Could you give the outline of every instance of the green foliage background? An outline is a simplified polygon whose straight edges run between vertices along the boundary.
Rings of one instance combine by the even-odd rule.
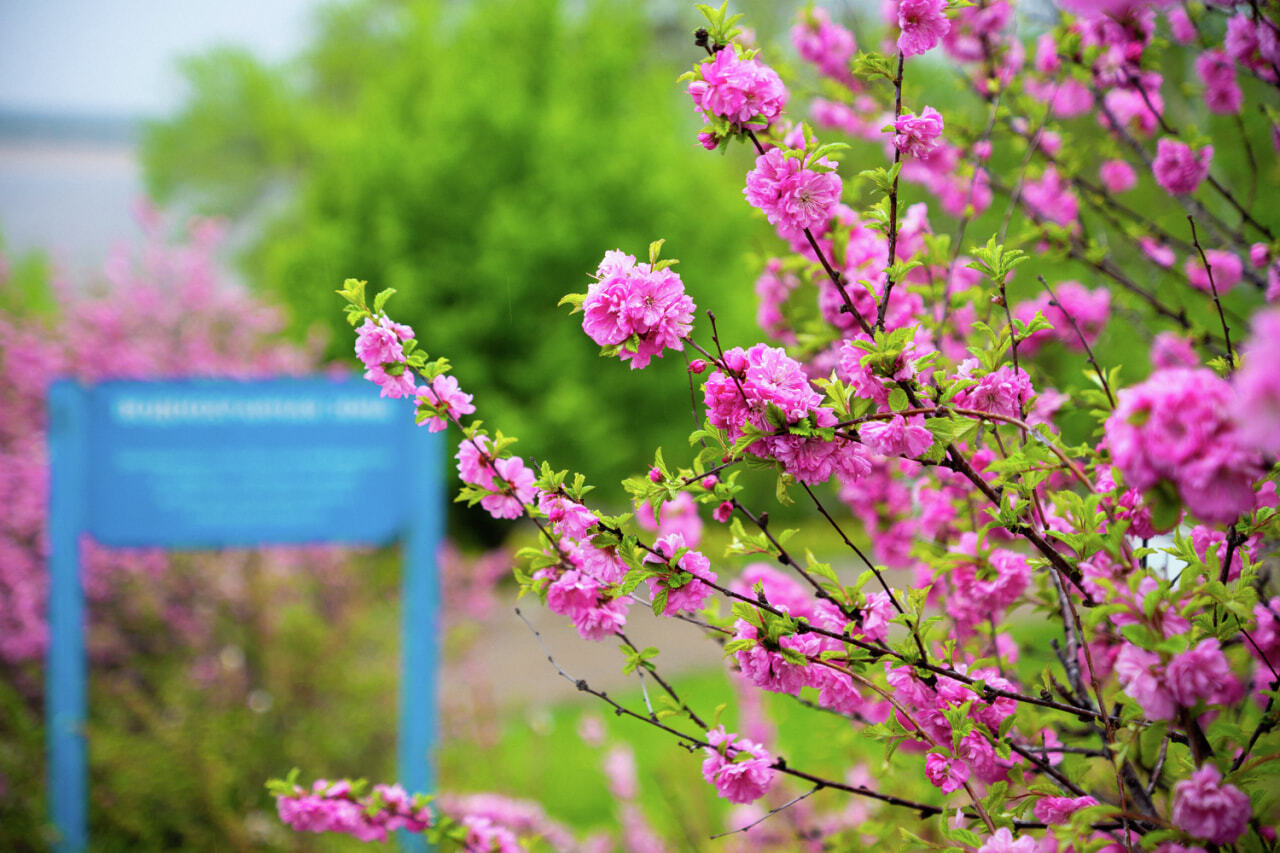
[[[242,267],[250,284],[285,303],[298,333],[318,323],[330,331],[329,354],[351,364],[351,337],[333,292],[347,276],[368,279],[372,290],[395,287],[392,315],[415,326],[429,354],[449,356],[488,424],[521,437],[520,452],[582,470],[596,484],[616,483],[660,445],[682,446],[692,423],[683,375],[684,360],[671,354],[644,372],[599,362],[596,348],[557,301],[566,292],[583,291],[605,250],[619,248],[639,256],[660,235],[698,305],[715,304],[722,335],[740,342],[752,329],[754,275],[741,247],[754,226],[740,189],[749,162],[740,148],[726,158],[708,156],[696,143],[697,119],[674,78],[686,60],[662,58],[640,3],[594,2],[583,12],[557,0],[490,0],[469,4],[365,2],[328,10],[314,47],[292,67],[269,70],[242,53],[220,51],[187,64],[193,95],[178,119],[150,127],[143,150],[149,186],[161,200],[194,199],[199,207],[257,221]]]

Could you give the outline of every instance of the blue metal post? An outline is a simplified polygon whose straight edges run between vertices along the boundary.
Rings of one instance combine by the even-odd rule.
[[[398,751],[399,780],[410,793],[433,793],[435,764],[433,754],[437,709],[437,677],[439,638],[439,584],[436,566],[437,554],[444,533],[443,480],[440,468],[440,442],[423,428],[415,426],[409,442],[409,465],[405,473],[410,482],[410,501],[403,573],[400,712]],[[425,851],[426,845],[420,836],[402,833],[400,841],[403,850]]]
[[[73,382],[58,381],[49,390],[50,519],[49,524],[50,571],[46,697],[46,732],[48,748],[49,812],[57,837],[53,848],[60,853],[86,850],[88,837],[87,752],[84,728],[87,714],[83,589],[80,576],[79,540],[84,527],[87,393]]]

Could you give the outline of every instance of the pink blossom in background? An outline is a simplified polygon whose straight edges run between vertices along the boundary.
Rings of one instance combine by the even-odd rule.
[[[919,56],[936,47],[942,37],[950,31],[951,25],[945,14],[946,0],[898,0],[898,24],[901,30],[897,43],[898,47],[905,56]]]
[[[1242,365],[1232,378],[1236,402],[1232,409],[1238,424],[1241,441],[1266,454],[1280,455],[1280,368],[1280,310],[1275,308],[1255,314],[1250,335],[1241,348]]]
[[[1186,144],[1168,137],[1162,137],[1157,144],[1157,153],[1153,163],[1153,173],[1158,184],[1171,194],[1182,195],[1194,193],[1202,181],[1207,177],[1213,154],[1213,146],[1209,145],[1194,153]]]
[[[1184,270],[1192,286],[1207,293],[1215,287],[1219,295],[1228,292],[1240,281],[1243,273],[1243,265],[1239,256],[1231,252],[1209,249],[1204,252],[1210,266],[1208,272],[1198,252],[1188,257],[1184,264]],[[1212,287],[1209,273],[1212,272]]]
[[[1182,6],[1174,6],[1167,11],[1166,16],[1174,41],[1180,44],[1188,44],[1194,41],[1196,37],[1196,29]]]
[[[1034,837],[1027,835],[1014,837],[1009,829],[1001,827],[978,848],[978,853],[1037,853],[1037,844]]]
[[[144,236],[140,246],[117,245],[93,286],[70,280],[55,268],[49,285],[59,310],[47,318],[0,316],[0,386],[4,412],[0,419],[0,602],[0,663],[21,666],[43,656],[47,642],[47,567],[45,563],[48,477],[46,392],[50,380],[66,375],[87,383],[120,379],[233,376],[249,378],[301,373],[319,366],[320,339],[301,346],[284,341],[285,317],[280,310],[257,299],[225,278],[214,257],[225,228],[215,220],[193,219],[170,240],[170,222],[146,202],[137,211]],[[174,557],[156,550],[103,548],[86,539],[82,553],[85,590],[93,630],[89,636],[90,659],[127,654],[135,642],[122,615],[148,609],[160,615],[177,645],[197,647],[210,641],[217,604],[243,602],[244,586],[224,581],[239,574],[243,557],[234,553],[189,555],[198,584],[171,574]],[[312,577],[323,589],[341,593],[349,580],[338,549],[274,548],[258,552],[280,587],[273,596]],[[0,289],[10,287],[8,264],[0,252]],[[397,327],[382,330],[398,342]],[[129,584],[129,578],[146,578],[146,584]]]
[[[1105,188],[1112,193],[1123,193],[1133,188],[1137,182],[1137,177],[1132,167],[1125,160],[1108,160],[1103,163],[1099,170],[1099,178]]]
[[[1110,316],[1110,292],[1104,288],[1090,290],[1078,282],[1066,281],[1054,285],[1053,291],[1057,298],[1057,305],[1047,292],[1040,293],[1034,299],[1019,303],[1012,310],[1012,317],[1024,323],[1030,323],[1038,311],[1053,326],[1052,330],[1043,330],[1030,334],[1018,344],[1024,351],[1032,355],[1046,341],[1054,338],[1073,350],[1083,351],[1085,342],[1091,346],[1096,343]]]
[[[1036,801],[1033,811],[1036,819],[1047,824],[1065,824],[1075,812],[1087,807],[1097,805],[1098,801],[1089,795],[1078,797],[1043,797]]]
[[[1220,771],[1212,764],[1204,764],[1188,778],[1175,784],[1172,820],[1175,826],[1193,836],[1217,844],[1231,844],[1245,832],[1252,811],[1248,798],[1235,786],[1223,783]]]
[[[1158,333],[1154,340],[1151,351],[1152,366],[1157,369],[1161,369],[1177,367],[1195,367],[1199,366],[1200,361],[1190,340],[1184,336],[1174,332],[1166,332]]]
[[[898,151],[912,157],[924,157],[935,148],[944,128],[944,118],[933,108],[927,105],[918,116],[913,113],[904,114],[895,121],[895,131],[894,144]]]
[[[1064,226],[1072,226],[1078,221],[1079,203],[1068,183],[1062,180],[1055,166],[1051,165],[1046,167],[1042,175],[1038,178],[1024,182],[1022,197],[1030,209],[1041,219]]]
[[[852,83],[854,79],[849,68],[850,60],[857,48],[856,41],[852,33],[843,27],[832,22],[828,11],[819,7],[801,13],[801,20],[791,29],[791,40],[802,58],[818,67],[822,74],[845,83]]]
[[[1139,238],[1138,242],[1144,253],[1151,261],[1159,266],[1166,268],[1172,267],[1176,260],[1176,255],[1170,247],[1146,236]]]
[[[1220,50],[1211,50],[1200,54],[1195,63],[1196,72],[1205,83],[1204,99],[1210,112],[1229,115],[1239,113],[1243,102],[1243,94],[1237,82],[1234,62],[1227,54]]]
[[[1253,484],[1263,470],[1256,454],[1243,445],[1231,416],[1232,391],[1228,383],[1207,369],[1171,368],[1154,372],[1145,382],[1117,392],[1117,408],[1106,421],[1105,433],[1115,465],[1122,471],[1126,484],[1145,491],[1163,479],[1175,483],[1187,508],[1206,521],[1222,524],[1253,508]]]

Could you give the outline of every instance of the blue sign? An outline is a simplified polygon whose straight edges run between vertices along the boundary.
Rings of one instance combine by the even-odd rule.
[[[359,380],[294,378],[261,380],[114,381],[88,387],[61,380],[50,387],[50,633],[46,696],[51,816],[59,838],[55,849],[80,851],[87,847],[86,672],[83,593],[80,582],[79,541],[86,534],[104,545],[190,549],[312,543],[375,545],[404,539],[399,754],[399,781],[412,792],[431,788],[438,608],[435,555],[444,531],[440,438],[415,425],[407,403],[380,398],[372,384]]]

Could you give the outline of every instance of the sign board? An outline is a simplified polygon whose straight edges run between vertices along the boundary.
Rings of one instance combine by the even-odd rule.
[[[83,594],[80,582],[79,541],[85,534],[103,545],[195,549],[305,543],[376,545],[404,540],[399,749],[399,781],[411,792],[431,789],[430,750],[434,731],[438,596],[434,562],[444,524],[440,437],[416,426],[408,402],[379,398],[376,387],[361,380],[312,377],[245,380],[112,381],[88,387],[61,380],[50,388],[50,592],[46,703],[51,817],[59,838],[55,849],[77,851],[87,848],[86,673]]]

